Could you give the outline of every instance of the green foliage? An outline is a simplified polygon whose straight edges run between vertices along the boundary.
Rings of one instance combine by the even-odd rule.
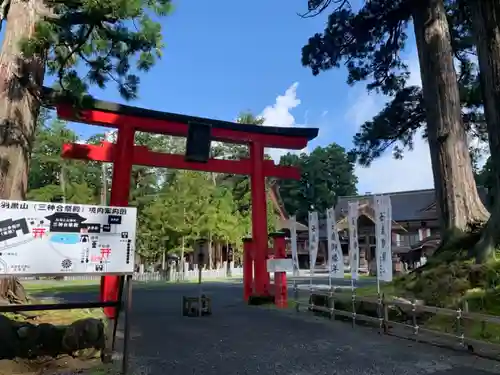
[[[397,292],[401,295],[424,300],[428,305],[446,307],[457,307],[463,300],[469,291],[476,288],[486,291],[494,290],[500,286],[500,262],[495,259],[485,263],[476,264],[473,250],[481,235],[481,227],[471,228],[469,232],[453,236],[440,247],[424,266],[408,274],[396,279],[393,284]]]
[[[263,125],[265,119],[262,117],[256,116],[252,114],[254,113],[247,111],[243,111],[238,115],[237,122],[243,124]]]
[[[99,203],[98,199],[95,195],[93,190],[85,183],[72,183],[67,185],[67,186],[63,193],[60,185],[47,185],[38,189],[30,190],[27,195],[28,200],[51,202],[60,202],[64,200],[68,203],[93,204]]]
[[[399,53],[405,46],[407,37],[406,28],[411,16],[411,7],[410,2],[403,0],[375,0],[366,2],[358,12],[353,11],[347,2],[338,7],[330,14],[324,32],[315,34],[302,49],[302,64],[311,68],[313,74],[317,75],[322,71],[340,67],[341,62],[345,61],[348,72],[347,82],[351,84],[370,79],[367,88],[381,91],[386,94],[393,93],[404,87],[408,74],[408,67]]]
[[[250,234],[251,222],[251,199],[250,180],[248,176],[238,175],[224,175],[219,181],[222,185],[230,186],[231,192],[235,202],[235,207],[240,219],[247,230],[242,236]],[[219,143],[214,146],[212,150],[212,157],[234,160],[248,158],[249,154],[248,146],[235,144]],[[256,116],[252,112],[244,111],[238,115],[236,122],[243,124],[263,125],[264,118]],[[268,196],[267,205],[267,215],[268,231],[271,232],[275,230],[276,216],[275,208]],[[265,158],[270,158],[266,154]]]
[[[233,175],[221,175],[191,171],[181,171],[138,166],[134,166],[131,176],[130,205],[138,207],[138,228],[137,249],[139,254],[152,262],[157,261],[164,251],[178,254],[191,251],[195,240],[202,237],[225,244],[232,244],[236,254],[242,250],[242,238],[251,233],[251,202],[250,181],[247,176]],[[32,155],[28,197],[32,200],[98,204],[101,200],[103,175],[109,190],[111,186],[112,167],[104,165],[104,172],[101,164],[63,159],[59,156],[64,142],[81,142],[78,136],[63,122],[51,119],[48,113],[44,112],[39,125]],[[317,148],[310,156],[304,155],[299,156],[287,155],[282,161],[298,161],[298,166],[304,168],[303,179],[310,181],[315,193],[314,200],[316,206],[321,209],[331,206],[338,194],[355,194],[355,180],[352,164],[341,147],[333,144],[324,148]],[[136,144],[159,152],[184,153],[185,141],[180,138],[137,133],[135,139]],[[212,149],[212,157],[236,159],[249,157],[247,146],[216,143]],[[289,207],[294,207],[295,190],[303,186],[298,182],[283,181],[280,192],[286,199]],[[269,198],[267,204],[267,220],[269,233],[275,231],[276,209]],[[244,113],[239,119],[248,123],[262,123],[262,119]],[[98,144],[105,139],[105,134],[97,134],[85,141],[91,144]],[[310,201],[299,198],[303,208],[306,216]]]
[[[280,165],[298,166],[302,173],[300,181],[290,180],[279,181],[280,195],[286,210],[290,215],[295,214],[299,221],[306,222],[308,212],[313,206],[315,210],[322,212],[336,204],[337,196],[355,195],[357,179],[354,173],[354,164],[343,148],[333,143],[325,147],[317,147],[308,155],[304,153],[300,155],[288,153],[281,158]]]
[[[250,200],[249,179],[243,176],[218,176],[212,174],[189,171],[180,171],[139,166],[134,166],[131,176],[130,204],[138,208],[138,232],[137,245],[138,253],[147,260],[156,261],[164,251],[180,254],[183,243],[185,252],[191,251],[195,239],[205,237],[215,241],[232,244],[237,253],[242,249],[241,239],[250,233]],[[69,160],[60,158],[62,143],[69,142],[82,141],[64,122],[52,119],[48,112],[42,111],[32,155],[28,196],[30,200],[66,202],[96,204],[100,203],[103,172],[102,165],[98,163]],[[137,133],[135,139],[136,144],[145,146],[152,150],[173,153],[180,153],[184,151],[185,141],[180,138]],[[247,156],[248,152],[245,146],[222,144],[216,144],[212,151],[215,156],[236,159]],[[274,230],[275,216],[274,206],[269,205],[268,218],[270,230]],[[98,144],[105,139],[105,134],[97,134],[85,141],[91,144]],[[112,166],[104,166],[107,186],[111,187]],[[248,115],[245,121],[254,121]]]
[[[352,85],[358,82],[367,81],[367,88],[391,96],[390,102],[373,119],[362,124],[360,130],[354,137],[354,149],[352,153],[362,165],[368,165],[387,150],[392,150],[394,158],[402,158],[404,149],[412,150],[414,138],[420,128],[426,137],[425,109],[423,105],[421,88],[412,86],[406,87],[409,76],[409,70],[402,53],[405,49],[413,8],[416,3],[404,0],[372,0],[364,3],[358,11],[354,11],[347,1],[334,2],[337,6],[330,15],[324,32],[315,34],[302,49],[302,65],[309,67],[314,75],[326,70],[346,65],[348,72],[347,82]],[[487,141],[477,67],[475,62],[471,58],[475,53],[469,15],[459,0],[445,0],[445,4],[455,57],[459,69],[458,80],[462,105],[466,109],[463,113],[464,126],[471,136],[477,137],[482,141]],[[309,1],[309,11],[314,14],[326,10],[332,2],[327,0]],[[477,153],[475,148],[470,152]]]
[[[394,285],[399,294],[405,296],[424,300],[426,304],[434,306],[447,307],[454,307],[458,306],[470,290],[477,289],[483,290],[489,293],[493,292],[497,293],[500,285],[500,262],[494,261],[482,264],[476,264],[471,260],[455,260],[448,263],[434,263],[428,267],[424,267],[421,271],[416,271],[395,280]]]
[[[421,88],[413,86],[404,88],[397,92],[393,100],[386,105],[373,119],[368,121],[361,125],[360,131],[355,134],[353,141],[355,148],[353,154],[356,156],[359,163],[365,166],[369,166],[372,161],[380,156],[387,150],[393,148],[393,156],[398,159],[402,158],[404,149],[412,149],[414,137],[419,129],[425,124],[425,112],[423,106]]]
[[[84,163],[79,161],[64,159],[60,157],[62,145],[64,143],[77,141],[78,137],[64,122],[57,120],[52,120],[48,112],[43,111],[39,119],[39,126],[37,127],[36,140],[32,151],[29,177],[28,196],[30,200],[53,201],[63,201],[79,203],[98,203],[95,197],[99,195],[100,184],[100,166],[95,163]]]
[[[66,94],[80,98],[86,92],[91,84],[103,88],[111,81],[116,84],[122,97],[128,100],[136,97],[139,81],[138,72],[148,72],[161,55],[163,49],[161,18],[169,13],[172,7],[170,0],[67,0],[63,1],[43,0],[50,15],[42,19],[37,23],[34,37],[22,41],[21,49],[27,58],[37,54],[47,57],[47,65],[48,73],[57,78],[56,88]]]

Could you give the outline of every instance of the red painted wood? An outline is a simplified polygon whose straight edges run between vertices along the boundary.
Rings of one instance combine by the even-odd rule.
[[[76,115],[72,107],[60,104],[57,108],[57,113],[59,118],[69,121],[78,122],[120,129],[127,127],[132,127],[138,131],[177,136],[187,136],[188,130],[188,124],[178,122],[132,116],[102,111],[96,110],[80,110]],[[236,143],[247,143],[258,142],[264,147],[291,149],[300,150],[307,146],[308,140],[302,137],[275,135],[261,134],[251,133],[229,129],[211,128],[211,135],[213,140]]]
[[[264,148],[262,144],[256,143],[250,143],[250,157],[252,164],[251,179],[251,199],[252,205],[251,214],[253,243],[254,265],[255,294],[258,296],[268,296],[270,279],[267,270],[268,244],[267,213],[267,209],[264,168],[263,169]]]
[[[201,171],[220,173],[247,175],[251,174],[251,159],[231,160],[211,159],[206,163],[189,162],[185,161],[183,155],[154,152],[142,146],[133,146],[133,152],[126,151],[133,156],[133,164],[138,165],[176,169],[196,170]],[[66,158],[97,161],[112,163],[114,160],[115,145],[112,143],[104,142],[100,145],[73,144],[63,144],[62,157]],[[285,179],[300,179],[300,171],[298,168],[289,166],[276,166],[272,160],[263,161],[264,176]]]
[[[287,300],[288,296],[287,285],[286,272],[275,272],[274,276],[275,292],[275,305],[279,308],[287,308],[288,304]],[[273,241],[274,255],[275,259],[286,259],[286,249],[285,234],[282,235],[274,235]]]
[[[245,239],[243,243],[243,281],[244,297],[244,301],[248,301],[250,296],[252,295],[253,287],[253,263],[252,248],[253,244],[251,239]]]
[[[133,153],[129,151],[134,147],[134,141],[135,131],[131,128],[126,128],[118,130],[117,143],[117,151],[112,159],[114,163],[111,189],[110,206],[128,206],[128,202],[132,168],[133,162]],[[119,296],[120,276],[110,275],[101,278],[101,299],[103,302],[112,301],[117,301]],[[108,318],[113,319],[116,317],[117,310],[113,307],[105,307],[104,312]],[[107,149],[105,152],[108,153]]]
[[[71,144],[63,146],[63,157],[114,163],[111,204],[121,206],[128,205],[131,169],[133,164],[161,167],[223,173],[251,175],[252,211],[252,255],[255,265],[255,292],[259,295],[269,295],[269,275],[266,262],[268,256],[267,237],[267,211],[265,187],[265,177],[275,177],[285,179],[300,179],[300,170],[294,167],[276,166],[272,161],[264,160],[264,148],[301,149],[307,146],[308,137],[272,134],[264,134],[235,129],[211,128],[211,136],[212,140],[242,144],[249,144],[251,158],[238,161],[211,159],[206,163],[186,162],[183,156],[154,152],[139,146],[134,146],[134,131],[142,131],[151,133],[187,137],[189,127],[187,123],[176,120],[155,119],[91,109],[75,112],[71,106],[59,105],[57,109],[58,117],[66,120],[119,129],[117,146],[107,143],[98,146],[92,145]],[[106,300],[115,300],[118,293],[119,277],[105,275],[102,279],[101,299]],[[110,317],[114,316],[114,309],[109,309],[104,312]]]

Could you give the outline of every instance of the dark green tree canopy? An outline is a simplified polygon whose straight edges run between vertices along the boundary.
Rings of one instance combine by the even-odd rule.
[[[307,221],[307,213],[312,207],[316,210],[322,212],[336,204],[337,196],[355,195],[357,179],[354,173],[354,163],[342,147],[334,143],[324,147],[318,147],[308,155],[304,153],[300,155],[288,153],[281,158],[280,165],[297,166],[302,169],[301,181],[289,180],[279,180],[279,190],[286,212],[290,215],[296,215],[298,220],[303,222]]]
[[[362,124],[360,130],[355,135],[353,141],[355,149],[353,153],[360,164],[367,166],[375,159],[388,149],[393,146],[394,156],[400,159],[404,148],[412,149],[413,143],[413,138],[420,127],[425,124],[425,115],[423,107],[421,88],[413,86],[401,89],[395,96],[393,100],[386,105],[373,119]]]
[[[373,0],[366,2],[358,12],[353,11],[348,2],[343,1],[330,15],[324,32],[315,34],[302,49],[302,64],[311,68],[314,75],[318,74],[322,71],[340,67],[340,63],[344,63],[348,71],[347,83],[352,84],[365,80],[371,80],[368,84],[368,89],[380,90],[388,95],[403,87],[408,76],[408,68],[399,53],[405,46],[407,38],[406,29],[411,16],[411,8],[406,0]],[[313,1],[309,3],[309,10],[324,7],[325,1]]]
[[[102,89],[107,83],[112,82],[116,84],[121,95],[128,100],[136,97],[139,81],[137,72],[148,71],[161,56],[163,45],[159,17],[167,15],[171,9],[171,0],[45,0],[46,14],[37,24],[34,38],[22,42],[22,50],[27,58],[36,54],[47,57],[48,73],[57,78],[56,88],[77,97],[87,92],[89,85],[96,85]]]
[[[401,158],[403,149],[411,149],[418,129],[422,129],[425,138],[425,113],[421,89],[417,87],[406,87],[409,76],[409,70],[401,55],[407,44],[408,28],[411,23],[412,8],[419,4],[405,0],[376,0],[366,1],[358,11],[354,11],[347,0],[310,0],[309,11],[313,14],[323,11],[329,6],[335,5],[324,31],[314,35],[302,49],[302,65],[309,67],[315,76],[324,70],[340,67],[343,62],[348,70],[347,82],[351,85],[361,81],[367,81],[367,89],[378,91],[390,96],[391,100],[373,119],[362,124],[353,141],[355,147],[352,153],[362,165],[368,165],[385,151],[391,148],[396,158]],[[484,120],[481,109],[482,103],[477,68],[471,57],[475,52],[469,16],[463,0],[445,0],[448,21],[452,38],[452,44],[459,68],[459,85],[462,104],[466,109],[463,114],[464,125],[469,132],[484,141],[486,138]]]

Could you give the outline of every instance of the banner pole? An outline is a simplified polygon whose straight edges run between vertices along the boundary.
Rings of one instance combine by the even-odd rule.
[[[312,293],[313,285],[314,270],[316,262],[318,250],[318,244],[319,240],[318,235],[318,213],[315,211],[310,211],[308,217],[309,215],[309,252],[310,274],[310,290]]]
[[[330,293],[332,290],[332,268],[333,264],[332,259],[333,254],[332,237],[333,236],[332,229],[332,215],[330,210],[333,210],[333,208],[326,210],[326,220],[327,238],[328,236],[327,240],[328,268],[328,277]]]
[[[381,211],[379,198],[376,196],[374,196],[373,199],[374,208],[376,224],[375,223],[376,237],[376,249],[375,253],[376,257],[376,274],[377,292],[377,296],[380,300],[380,277],[381,261],[380,257],[381,247],[380,239],[381,235],[380,226],[380,215]]]

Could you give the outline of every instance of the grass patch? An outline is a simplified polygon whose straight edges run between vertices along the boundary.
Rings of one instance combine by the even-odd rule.
[[[287,279],[291,280],[296,279],[308,279],[310,278],[310,274],[306,273],[308,274],[298,275],[300,276],[287,275]],[[367,274],[358,274],[358,279],[375,279],[375,277]],[[314,278],[321,278],[322,276],[327,279],[328,277],[328,273],[314,273]],[[344,279],[347,280],[351,280],[352,278],[352,274],[350,273],[344,273]]]
[[[45,292],[63,293],[80,292],[93,292],[99,290],[99,281],[75,280],[71,281],[52,281],[35,283],[31,282],[22,283],[26,291],[30,294],[37,294]]]
[[[375,279],[375,277],[367,274],[358,274],[358,279]],[[344,275],[344,279],[352,280],[352,274],[350,273],[345,273]]]
[[[427,264],[411,273],[394,279],[392,283],[382,285],[382,292],[389,298],[398,297],[410,300],[416,299],[422,301],[426,305],[478,313],[487,315],[500,316],[500,262],[494,258],[485,263],[476,264],[475,259],[470,257],[468,249],[473,247],[477,238],[477,232],[458,237],[441,248],[434,257],[430,258]],[[433,315],[427,318],[420,325],[429,329],[452,334],[459,334],[463,331],[465,337],[500,344],[500,324],[479,322],[468,318],[459,320],[454,316]],[[376,286],[371,285],[364,287],[358,288],[356,292],[359,296],[377,296]]]
[[[29,311],[19,313],[1,313],[1,330],[0,335],[6,342],[2,347],[2,360],[0,360],[0,375],[22,374],[29,375],[55,374],[64,369],[68,373],[78,373],[82,370],[87,371],[94,366],[100,363],[99,354],[104,346],[99,344],[104,334],[106,322],[102,308],[86,309]],[[58,303],[54,300],[46,299],[41,301],[31,298],[31,304],[48,303]]]
[[[99,292],[100,282],[99,280],[72,280],[70,281],[54,281],[32,282],[27,282],[23,283],[25,290],[30,294],[34,295],[46,293],[53,295],[69,293],[95,293]],[[145,289],[165,287],[171,285],[195,284],[199,281],[195,280],[185,280],[183,281],[151,281],[147,282],[139,281],[133,281],[133,289]],[[233,278],[223,279],[210,279],[202,279],[202,283],[232,283],[240,281],[240,279]]]
[[[367,286],[361,287],[356,288],[356,295],[362,297],[377,297],[378,295],[377,285],[371,285]],[[380,288],[380,294],[385,296],[386,298],[390,298],[395,295],[395,287],[391,284],[385,283],[381,283]]]
[[[23,312],[23,314],[9,313],[3,313],[3,315],[14,321],[23,322],[29,322],[37,324],[47,323],[55,325],[68,325],[78,320],[83,319],[90,318],[103,319],[105,316],[101,308],[96,308],[94,309],[82,309],[60,310],[49,310],[30,312]],[[43,303],[57,303],[57,301],[44,300]],[[37,301],[33,302],[37,304]]]
[[[440,332],[458,335],[463,333],[466,338],[470,338],[496,344],[500,344],[500,325],[495,323],[483,322],[468,318],[463,318],[459,321],[456,316],[446,316],[437,314],[430,317],[421,323],[422,327]],[[496,316],[500,316],[500,288],[486,290],[479,288],[467,290],[461,298],[449,296],[446,300],[454,302],[448,304],[440,303],[438,307],[444,307],[452,309],[456,309],[460,308],[464,311],[474,312]],[[387,299],[398,298],[412,298],[411,293],[400,289],[392,284],[382,286],[381,290]],[[377,297],[377,292],[376,287],[370,286],[356,289],[356,295],[363,297]],[[425,305],[432,306],[437,306],[424,300]]]

